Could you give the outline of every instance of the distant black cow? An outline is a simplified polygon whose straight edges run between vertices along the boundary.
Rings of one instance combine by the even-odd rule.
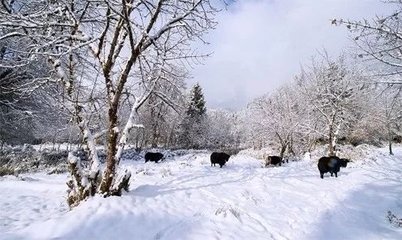
[[[215,164],[219,164],[221,168],[229,160],[230,156],[230,155],[227,154],[222,152],[213,152],[210,157],[211,162],[211,166],[215,166]]]
[[[278,163],[280,167],[281,166],[283,159],[281,157],[277,156],[268,156],[266,160],[266,162],[265,167],[266,167],[271,164],[272,165],[278,165]]]
[[[334,173],[336,178],[337,177],[337,173],[340,171],[340,167],[346,167],[348,162],[350,162],[350,160],[342,158],[342,159],[338,157],[334,156],[330,156],[332,157],[323,157],[319,159],[318,165],[317,165],[320,172],[320,176],[323,180],[323,177],[324,173],[328,172],[332,173],[331,174],[332,177]]]
[[[152,161],[156,163],[160,160],[164,158],[164,155],[162,153],[158,153],[148,152],[145,155],[145,162]]]

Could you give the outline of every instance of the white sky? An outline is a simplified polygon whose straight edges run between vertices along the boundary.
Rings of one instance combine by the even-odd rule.
[[[324,48],[333,56],[337,56],[342,50],[353,45],[344,26],[336,27],[330,24],[330,20],[334,18],[355,19],[370,18],[392,12],[392,5],[383,3],[379,0],[238,0],[226,10],[220,13],[217,18],[219,24],[217,28],[208,35],[207,39],[211,44],[201,50],[215,53],[202,65],[196,66],[192,71],[193,78],[188,82],[190,87],[194,82],[199,82],[203,88],[207,103],[207,107],[212,108],[238,109],[243,107],[254,98],[271,91],[292,78],[299,72],[301,64],[309,64],[311,57]]]

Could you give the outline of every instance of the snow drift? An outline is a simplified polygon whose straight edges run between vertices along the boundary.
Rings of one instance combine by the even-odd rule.
[[[402,216],[400,201],[402,197],[401,179],[402,173],[402,146],[395,149],[395,156],[388,156],[385,149],[369,149],[370,156],[362,160],[353,162],[340,172],[338,178],[327,177],[320,179],[315,159],[288,163],[281,167],[262,168],[262,161],[241,153],[232,157],[223,169],[210,167],[209,153],[196,152],[170,158],[158,164],[129,161],[122,162],[124,168],[130,169],[133,174],[130,187],[131,191],[121,197],[91,198],[70,212],[65,202],[65,182],[67,175],[26,174],[19,177],[2,177],[0,183],[0,230],[2,239],[261,239],[402,239],[402,229],[388,222],[388,210],[397,216]]]

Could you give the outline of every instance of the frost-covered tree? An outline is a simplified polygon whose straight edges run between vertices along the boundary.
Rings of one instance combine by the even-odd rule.
[[[251,131],[260,134],[253,137],[261,138],[260,142],[269,140],[279,146],[279,150],[278,154],[283,157],[287,149],[290,153],[294,151],[293,146],[294,138],[297,131],[300,127],[302,116],[301,111],[304,107],[301,103],[297,93],[294,88],[288,86],[284,86],[273,93],[256,99],[248,106],[250,123],[252,126]]]
[[[385,127],[386,130],[389,149],[389,154],[393,155],[392,143],[396,137],[402,137],[402,98],[401,89],[394,89],[394,91],[388,91],[385,96],[380,99],[380,109],[383,113],[379,116],[383,116],[377,120]]]
[[[370,106],[367,110],[363,120],[368,123],[366,127],[365,131],[371,131],[375,130],[375,137],[384,140],[388,142],[389,153],[392,155],[393,153],[392,144],[395,138],[402,136],[402,98],[401,89],[393,87],[393,88],[382,86],[383,87],[378,87],[373,90],[373,99],[368,99]]]
[[[204,97],[201,86],[197,83],[193,86],[193,87],[190,94],[190,99],[188,107],[186,112],[187,116],[188,116],[195,119],[196,121],[201,119],[204,114],[205,114],[206,110],[206,103],[204,99]]]
[[[211,109],[206,112],[205,137],[204,136],[206,147],[211,149],[228,150],[235,150],[239,148],[243,137],[243,131],[241,122],[239,117],[237,113],[224,110],[211,110]]]
[[[372,20],[353,20],[335,19],[331,22],[336,25],[344,25],[351,32],[353,36],[352,38],[359,50],[358,57],[365,59],[373,60],[373,64],[371,68],[380,72],[382,76],[395,76],[391,78],[384,78],[378,79],[380,82],[394,84],[402,84],[402,82],[399,76],[402,72],[402,57],[401,53],[402,49],[402,31],[401,27],[402,23],[402,1],[396,0],[386,0],[384,4],[392,4],[395,8],[395,12],[388,16],[377,16]]]
[[[202,90],[201,86],[197,83],[192,87],[189,98],[188,103],[184,117],[180,127],[179,140],[179,145],[183,146],[187,148],[199,148],[205,145],[206,121],[205,112],[206,114],[206,104]]]
[[[138,112],[152,93],[156,92],[156,87],[160,81],[171,81],[169,77],[179,64],[197,57],[191,49],[191,41],[202,39],[202,35],[215,26],[213,16],[216,11],[208,0],[186,1],[168,1],[164,0],[146,1],[129,0],[120,2],[112,0],[98,1],[74,0],[47,1],[43,0],[25,1],[11,0],[2,2],[0,17],[0,26],[3,31],[0,40],[14,40],[27,43],[27,48],[23,51],[27,55],[20,59],[20,64],[24,64],[34,57],[46,56],[54,71],[53,76],[63,88],[62,98],[64,107],[72,114],[73,120],[81,130],[84,141],[88,147],[91,161],[89,169],[80,169],[78,158],[69,155],[72,178],[68,183],[70,189],[68,199],[70,206],[75,206],[82,200],[97,193],[107,196],[120,194],[123,189],[127,190],[130,175],[128,171],[118,172],[118,165],[131,128],[143,127],[140,121]],[[107,154],[105,168],[101,171],[97,155],[95,139],[105,133],[107,144]],[[103,109],[107,114],[106,129],[98,129],[93,123],[98,109]],[[128,95],[132,100],[130,112],[127,118],[122,119],[120,113],[122,103]],[[171,105],[175,104],[161,91],[158,96]]]
[[[336,155],[335,147],[341,132],[346,130],[350,125],[354,117],[354,112],[356,111],[358,102],[357,100],[361,93],[362,87],[362,75],[359,71],[353,70],[347,67],[346,58],[342,56],[335,60],[330,59],[325,53],[321,61],[313,61],[311,68],[308,70],[303,70],[301,74],[297,76],[296,80],[301,92],[308,102],[308,105],[312,110],[313,117],[318,120],[317,132],[328,142],[328,151],[329,155]]]
[[[145,146],[157,147],[166,146],[164,147],[171,146],[174,142],[174,138],[173,134],[178,125],[180,115],[184,109],[185,96],[185,85],[184,80],[187,76],[186,72],[181,70],[172,75],[168,82],[160,81],[158,86],[155,87],[155,91],[151,95],[140,111],[140,117],[144,123],[145,128],[144,131],[144,142]],[[171,101],[169,102],[165,101],[166,98]],[[170,102],[176,103],[172,106]],[[162,92],[164,96],[161,96]],[[173,82],[176,84],[171,84]]]
[[[392,135],[394,135],[395,129],[394,121],[398,118],[398,110],[399,95],[394,92],[400,92],[402,87],[402,82],[400,76],[402,72],[402,33],[401,26],[402,1],[398,0],[386,0],[383,4],[388,4],[394,7],[394,12],[387,16],[377,16],[371,20],[364,19],[360,20],[353,20],[335,19],[331,22],[336,25],[343,25],[351,32],[353,40],[358,50],[357,56],[362,59],[367,67],[367,71],[371,71],[372,75],[379,76],[372,82],[384,84],[385,89],[381,90],[381,94],[374,92],[375,96],[382,96],[375,99],[374,104],[378,108],[372,108],[367,111],[373,113],[364,119],[374,120],[373,124],[375,131],[380,131],[387,132],[387,136],[390,154],[392,154]]]
[[[38,125],[48,124],[47,119],[58,110],[50,102],[49,94],[55,94],[52,84],[45,84],[49,78],[49,70],[46,63],[43,58],[29,61],[28,63],[19,65],[19,59],[25,54],[13,54],[12,51],[18,49],[24,49],[25,44],[15,42],[7,40],[0,40],[0,135],[0,141],[14,144],[31,143],[39,137],[35,133]]]

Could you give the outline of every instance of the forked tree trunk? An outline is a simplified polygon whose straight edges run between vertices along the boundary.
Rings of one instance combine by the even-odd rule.
[[[276,133],[275,133],[279,140],[281,146],[280,151],[280,157],[283,158],[283,157],[288,145],[288,141],[281,138],[281,137],[278,133],[277,131]]]
[[[283,158],[284,156],[284,154],[287,148],[287,144],[285,143],[283,144],[281,144],[280,157]]]

